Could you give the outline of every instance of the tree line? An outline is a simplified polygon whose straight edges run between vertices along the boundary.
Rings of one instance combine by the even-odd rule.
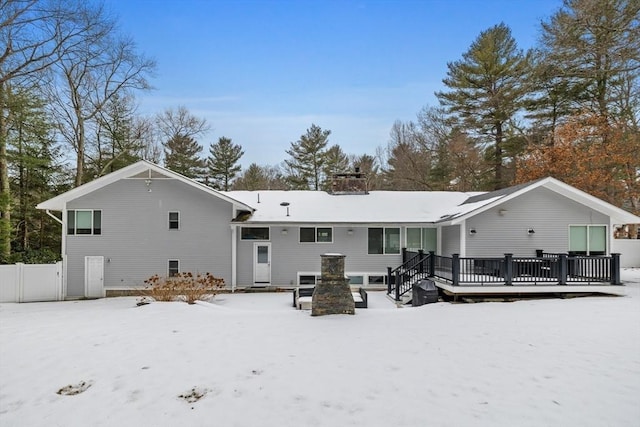
[[[562,7],[541,23],[539,44],[528,50],[520,49],[507,23],[500,23],[481,32],[461,57],[448,63],[442,91],[435,93],[440,105],[423,107],[414,120],[393,122],[388,143],[367,153],[350,154],[330,141],[331,131],[312,123],[286,151],[284,160],[278,165],[251,164],[243,170],[239,164],[244,152],[242,146],[226,136],[202,146],[211,125],[182,106],[170,107],[150,117],[137,114],[136,94],[150,90],[157,64],[140,51],[133,40],[120,32],[115,18],[109,15],[101,4],[79,0],[0,0],[0,262],[45,261],[58,257],[61,226],[45,213],[34,209],[37,203],[144,158],[220,190],[296,189],[327,190],[331,175],[360,169],[372,190],[439,190],[462,191],[493,190],[551,175],[629,211],[640,213],[640,135],[638,124],[640,101],[640,0],[565,0]]]

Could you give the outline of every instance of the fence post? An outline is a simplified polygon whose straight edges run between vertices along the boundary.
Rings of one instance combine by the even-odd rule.
[[[460,265],[459,254],[452,254],[452,285],[456,286],[459,285]]]
[[[392,286],[392,272],[391,274],[392,269],[391,267],[387,267],[387,294],[391,294]]]
[[[620,253],[612,253],[611,256],[610,272],[611,284],[614,285],[622,285],[620,274]]]
[[[536,249],[536,257],[538,258],[542,258],[543,256],[544,250],[542,249]]]
[[[418,270],[420,274],[423,274],[424,272],[424,260],[425,262],[424,255],[424,251],[421,249],[419,249],[418,252],[419,262],[419,266]]]
[[[16,297],[16,302],[21,303],[24,301],[24,263],[16,263],[16,292],[17,290]]]
[[[568,263],[568,258],[567,254],[562,253],[558,255],[558,285],[567,285]]]
[[[435,275],[435,252],[433,251],[429,251],[429,261],[430,259],[429,266],[429,271],[428,276],[430,277],[434,277]]]
[[[507,252],[504,256],[504,263],[505,267],[504,274],[505,285],[512,285],[513,279],[513,254]]]

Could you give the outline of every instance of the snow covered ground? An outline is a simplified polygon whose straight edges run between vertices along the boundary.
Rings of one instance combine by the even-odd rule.
[[[0,305],[0,426],[19,426],[453,426],[640,426],[640,269],[624,269],[627,296],[517,301],[513,303],[431,304],[418,308],[397,308],[381,293],[370,294],[370,309],[359,309],[355,316],[310,317],[310,312],[292,309],[290,293],[219,295],[213,304],[156,303],[136,308],[134,297],[83,301]]]

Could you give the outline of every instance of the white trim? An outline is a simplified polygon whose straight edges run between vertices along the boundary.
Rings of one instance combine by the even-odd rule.
[[[254,208],[229,196],[211,188],[194,180],[145,160],[140,161],[82,185],[41,203],[36,206],[37,209],[47,209],[59,211],[65,208],[67,202],[71,201],[118,181],[142,173],[140,172],[149,171],[149,177],[152,171],[167,177],[168,178],[148,178],[152,181],[156,179],[175,179],[188,185],[233,204],[233,205],[253,212]]]
[[[180,231],[181,229],[181,212],[177,210],[171,210],[167,211],[167,230],[172,231]],[[178,215],[177,222],[179,227],[175,228],[171,228],[171,214],[173,213],[177,213]]]
[[[532,183],[519,190],[496,199],[488,200],[487,203],[450,221],[443,222],[442,225],[455,225],[469,218],[500,205],[505,202],[511,200],[537,188],[542,187],[546,188],[567,198],[613,218],[616,218],[618,222],[629,223],[633,223],[640,222],[640,218],[622,209],[558,180],[551,177],[548,177]]]
[[[180,263],[181,265],[180,259],[174,258],[169,258],[171,259],[167,259],[167,272],[166,276],[168,277],[172,277],[170,274],[170,263],[173,261],[177,261],[178,263],[178,269],[177,273],[179,273],[181,272]]]
[[[237,226],[231,224],[231,286],[232,292],[235,292],[237,284],[237,257],[238,259],[237,252]]]
[[[271,276],[272,249],[271,242],[267,241],[254,241],[253,248],[253,284],[262,285],[267,285],[271,284],[272,274]],[[257,248],[260,246],[264,246],[268,247],[268,280],[264,281],[256,282],[256,266],[258,265],[257,260],[258,262],[257,256],[258,258]]]

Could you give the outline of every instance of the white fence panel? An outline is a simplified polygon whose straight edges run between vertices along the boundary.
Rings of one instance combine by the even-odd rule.
[[[0,302],[18,302],[18,284],[19,280],[18,275],[18,265],[0,265]]]
[[[20,264],[0,266],[0,302],[21,302],[54,301],[63,299],[62,286],[62,261],[55,264]]]
[[[640,267],[640,239],[613,239],[611,251],[613,253],[621,253],[620,261],[623,268],[636,267]]]

